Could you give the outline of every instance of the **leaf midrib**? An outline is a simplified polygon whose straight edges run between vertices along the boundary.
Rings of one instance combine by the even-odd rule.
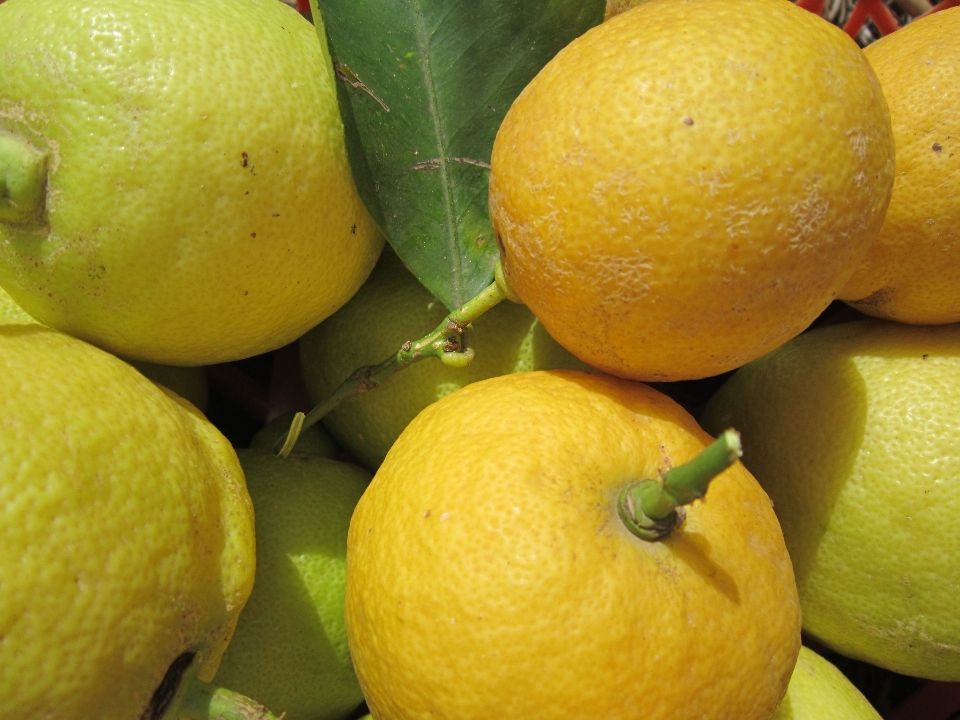
[[[424,74],[427,92],[428,107],[439,143],[441,182],[448,219],[446,238],[446,251],[455,264],[452,289],[454,300],[457,307],[468,299],[463,297],[462,268],[462,259],[457,238],[456,210],[453,195],[453,183],[447,156],[447,140],[439,111],[439,104],[432,69],[432,59],[430,55],[421,0],[413,0],[415,6],[416,26],[417,36],[424,62]]]

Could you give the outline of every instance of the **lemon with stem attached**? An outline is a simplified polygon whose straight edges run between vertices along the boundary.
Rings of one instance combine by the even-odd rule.
[[[769,498],[736,460],[736,433],[725,433],[713,444],[689,415],[667,397],[643,385],[573,370],[508,374],[468,385],[424,409],[395,442],[352,516],[348,538],[346,620],[354,664],[372,714],[380,720],[404,720],[429,716],[442,720],[535,717],[541,719],[645,717],[651,720],[720,719],[769,720],[783,695],[799,649],[799,607],[790,563]]]
[[[203,365],[256,355],[290,343],[345,303],[369,274],[384,241],[357,195],[348,164],[332,65],[324,37],[293,9],[275,0],[149,2],[145,0],[6,0],[0,12],[0,283],[26,311],[41,321],[129,359],[172,365]]]

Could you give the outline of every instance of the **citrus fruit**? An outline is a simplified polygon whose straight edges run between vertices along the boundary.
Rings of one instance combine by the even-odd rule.
[[[175,392],[183,398],[188,400],[202,412],[206,411],[209,394],[205,368],[170,366],[134,361],[133,366],[151,380]],[[4,289],[0,288],[0,325],[19,324],[42,325],[18,306]]]
[[[209,364],[259,354],[290,342],[342,305],[365,280],[384,242],[358,197],[348,166],[332,66],[324,40],[295,10],[275,0],[231,0],[152,2],[145,0],[9,0],[0,5],[0,162],[7,180],[0,207],[0,284],[35,318],[126,358],[175,365]]]
[[[70,720],[160,718],[186,675],[210,680],[251,589],[255,564],[253,514],[239,463],[228,441],[191,405],[157,386],[120,359],[46,326],[13,322],[0,325],[0,641],[0,717]]]
[[[773,500],[795,568],[806,631],[839,653],[904,674],[943,680],[960,680],[960,616],[955,612],[960,598],[960,549],[955,538],[960,518],[960,325],[914,326],[875,320],[862,320],[812,330],[737,371],[708,402],[701,423],[709,432],[732,424],[743,433],[744,462]]]
[[[889,200],[894,170],[894,151],[889,112],[879,84],[859,46],[841,30],[786,0],[650,0],[599,25],[572,42],[552,59],[515,100],[498,132],[492,152],[489,203],[506,279],[557,341],[591,366],[619,376],[649,381],[693,379],[720,374],[768,351],[805,329],[837,295],[876,238]]]
[[[206,412],[209,398],[209,386],[205,368],[201,366],[190,366],[186,367],[165,365],[140,361],[131,361],[132,365],[147,378],[173,391],[181,397],[189,401],[202,412]]]
[[[911,323],[932,324],[960,322],[960,288],[955,281],[960,271],[960,81],[955,70],[960,64],[960,7],[925,16],[868,46],[864,52],[880,81],[890,107],[896,150],[896,173],[890,205],[877,240],[839,296],[867,315]]]
[[[314,424],[302,431],[298,436],[296,444],[296,452],[322,456],[331,459],[337,459],[341,453],[335,442],[320,424]],[[275,418],[254,434],[250,442],[250,447],[269,450],[273,450],[277,442],[286,435],[290,428],[295,412],[289,412]]]
[[[408,367],[373,392],[352,396],[321,420],[339,444],[363,465],[375,471],[402,430],[423,408],[459,388],[476,381],[503,374],[541,369],[586,367],[554,341],[528,308],[504,301],[475,320],[467,341],[476,353],[474,360],[463,369],[429,359]],[[386,248],[369,279],[342,309],[301,338],[300,347],[304,381],[311,401],[319,404],[359,367],[376,364],[396,353],[404,342],[417,340],[439,326],[449,311],[409,272],[395,253]]]
[[[371,714],[380,720],[433,717],[439,720],[525,717],[543,719],[642,717],[649,720],[768,719],[783,695],[798,652],[800,619],[793,574],[769,499],[739,463],[715,477],[704,501],[688,506],[685,522],[660,541],[640,540],[620,518],[622,489],[696,457],[710,440],[688,414],[670,399],[644,385],[578,371],[536,371],[505,375],[468,385],[424,409],[401,434],[358,504],[349,527],[345,618],[354,662]]]
[[[834,665],[807,647],[802,647],[788,687],[787,693],[772,720],[881,720],[881,717],[860,692]]]
[[[13,324],[24,325],[40,325],[37,321],[24,311],[20,307],[9,295],[9,294],[0,287],[0,325],[9,325]]]
[[[256,699],[287,720],[334,720],[349,716],[364,700],[351,663],[344,624],[344,595],[347,531],[351,513],[371,478],[370,474],[358,466],[296,452],[283,460],[263,448],[237,450],[257,517],[257,578],[214,681]]]

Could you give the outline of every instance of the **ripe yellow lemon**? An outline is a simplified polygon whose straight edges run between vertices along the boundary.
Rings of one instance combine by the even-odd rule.
[[[363,697],[351,663],[344,621],[344,594],[347,534],[351,513],[372,476],[359,466],[299,452],[281,460],[269,450],[256,448],[237,450],[256,513],[257,579],[214,682],[254,698],[288,720],[340,720],[347,717],[362,703]]]
[[[31,316],[128,359],[176,365],[208,364],[262,353],[292,341],[342,305],[364,281],[384,242],[357,196],[348,165],[331,60],[315,29],[291,8],[275,0],[171,0],[7,0],[0,7],[0,196],[0,283]]]
[[[149,379],[173,391],[181,397],[189,401],[202,412],[206,412],[209,390],[205,368],[170,366],[134,361],[133,366]],[[27,324],[42,325],[18,306],[4,289],[0,288],[0,325],[15,324]]]
[[[670,399],[644,385],[577,371],[536,371],[501,376],[468,385],[424,409],[394,444],[353,514],[348,537],[346,619],[354,664],[372,715],[380,720],[426,718],[445,720],[612,718],[768,720],[783,695],[799,649],[799,609],[790,562],[768,497],[739,463],[715,477],[703,501],[688,507],[685,523],[661,541],[640,540],[620,519],[617,497],[626,485],[692,459],[710,441],[689,415]]]
[[[772,720],[882,720],[880,716],[858,689],[831,663],[807,647],[802,647],[786,693]]]
[[[427,405],[474,381],[508,373],[542,369],[586,369],[585,365],[558,344],[526,306],[505,301],[475,320],[467,340],[476,353],[474,361],[465,368],[450,367],[432,358],[409,367],[374,391],[349,398],[324,417],[322,422],[344,449],[370,470],[376,470],[403,429]],[[397,351],[405,341],[415,341],[436,328],[449,312],[406,268],[396,254],[386,248],[367,282],[343,308],[300,339],[301,364],[307,392],[314,403],[320,403],[358,367],[377,364]]]
[[[190,404],[161,389],[119,359],[70,336],[35,323],[0,323],[0,589],[0,717],[122,720],[159,717],[170,692],[185,673],[211,679],[252,586],[255,564],[253,514],[238,460],[228,441]]]
[[[894,152],[889,113],[879,83],[857,44],[836,27],[786,0],[652,0],[610,19],[574,41],[548,63],[514,102],[497,134],[491,159],[490,210],[507,281],[556,339],[589,365],[619,376],[650,381],[690,379],[719,374],[767,352],[801,331],[836,297],[875,239],[889,200],[894,170]]]
[[[709,432],[732,424],[743,432],[743,462],[772,497],[796,571],[805,630],[839,653],[905,674],[957,682],[960,678],[960,547],[956,540],[960,510],[960,325],[917,326],[870,320],[824,327],[805,333],[774,352],[739,369],[708,403],[701,422]]]
[[[860,267],[840,293],[841,298],[868,315],[910,323],[931,324],[960,322],[960,196],[960,78],[956,72],[960,62],[960,8],[952,8],[920,19],[866,47],[866,56],[879,78],[890,107],[896,148],[896,174],[891,201],[878,238]]]

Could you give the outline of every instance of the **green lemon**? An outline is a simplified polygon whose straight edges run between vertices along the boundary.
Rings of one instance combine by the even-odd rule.
[[[255,561],[253,511],[239,462],[229,442],[191,404],[161,388],[115,356],[41,324],[18,319],[0,324],[0,718],[56,718],[60,720],[130,720],[141,717],[171,720],[187,679],[211,680],[253,584]]]
[[[321,424],[313,424],[299,434],[296,445],[296,452],[301,453],[312,454],[336,460],[340,455],[340,450]],[[251,438],[250,447],[263,449],[272,450],[280,438],[285,436],[289,429],[295,413],[289,412],[277,417],[268,423]]]
[[[960,681],[960,543],[956,542],[960,515],[960,325],[911,326],[872,319],[813,329],[738,370],[708,402],[701,421],[708,433],[732,426],[742,432],[744,463],[772,498],[796,572],[805,630],[839,653],[904,674],[949,681]]]
[[[515,372],[561,368],[586,369],[585,365],[555,342],[527,307],[504,301],[476,320],[467,342],[476,350],[475,360],[465,368],[454,368],[431,359],[409,366],[374,391],[352,397],[324,417],[323,424],[346,451],[371,470],[377,468],[400,433],[423,408],[464,386],[483,379]],[[342,309],[306,334],[300,341],[302,371],[310,399],[318,404],[359,366],[376,364],[397,352],[404,342],[417,340],[437,327],[449,311],[423,287],[388,247],[366,283]]]
[[[238,449],[257,517],[257,575],[254,587],[216,677],[216,683],[255,698],[288,720],[335,720],[349,716],[364,700],[351,663],[344,618],[347,531],[352,512],[372,476],[360,467],[314,455],[295,453],[282,460],[266,449]]]
[[[881,720],[881,717],[860,692],[833,664],[803,645],[784,698],[772,720]]]
[[[359,198],[350,173],[336,96],[336,81],[324,34],[278,0],[9,0],[0,5],[0,277],[1,284],[27,312],[48,325],[89,341],[124,358],[173,365],[204,365],[255,355],[288,344],[340,307],[366,279],[384,242]]]

